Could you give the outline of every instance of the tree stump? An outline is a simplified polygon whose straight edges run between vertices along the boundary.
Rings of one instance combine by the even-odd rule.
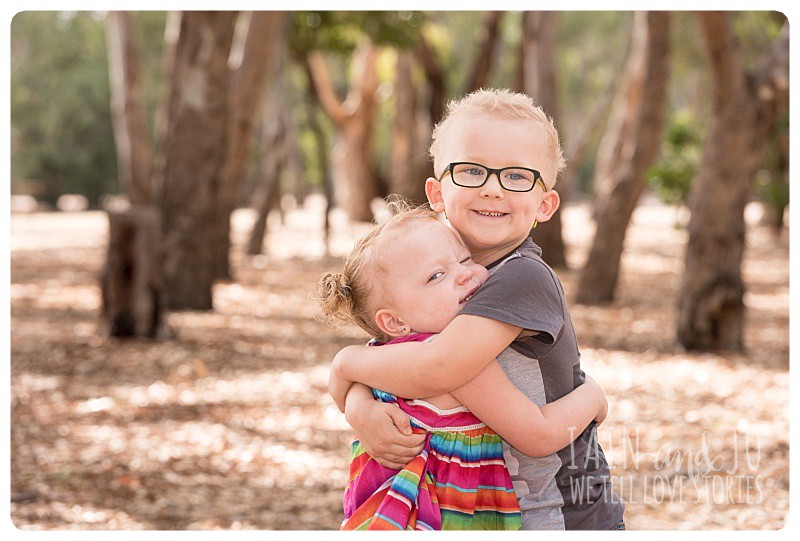
[[[167,331],[164,325],[160,255],[161,249],[161,221],[158,209],[151,205],[135,205],[123,211],[108,210],[109,238],[107,262],[102,275],[102,328],[107,335],[118,337],[140,337],[153,338],[166,336]]]

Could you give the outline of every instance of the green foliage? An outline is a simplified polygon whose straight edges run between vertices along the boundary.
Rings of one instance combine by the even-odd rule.
[[[111,123],[103,15],[89,12],[21,12],[11,23],[11,175],[14,182],[35,180],[45,187],[44,198],[52,202],[62,193],[83,193],[94,203],[102,193],[118,191],[115,154]],[[391,123],[393,114],[391,49],[413,47],[422,31],[441,62],[448,99],[462,92],[477,51],[477,34],[485,14],[480,11],[295,11],[289,42],[295,54],[315,49],[327,52],[335,85],[344,91],[351,52],[365,36],[385,48],[380,62],[381,85],[375,145],[378,166],[386,175],[391,147]],[[669,202],[683,201],[700,156],[700,149],[710,113],[708,55],[694,13],[673,11],[670,92],[671,121],[661,160],[650,172],[650,184]],[[632,11],[564,11],[560,16],[557,52],[560,118],[556,119],[563,140],[569,146],[570,136],[578,133],[597,99],[616,81],[629,42]],[[157,108],[165,97],[161,58],[166,12],[136,12],[143,63],[144,90],[151,130]],[[748,68],[772,45],[785,19],[779,12],[731,12],[731,16]],[[304,175],[313,187],[320,184],[318,157],[307,124],[308,106],[304,66],[289,61],[290,108],[299,128],[297,136],[304,160]],[[516,74],[521,12],[507,12],[501,22],[501,40],[489,84],[513,87]],[[789,196],[778,167],[768,154],[764,170],[756,187],[756,196],[777,205]],[[587,191],[600,133],[595,134],[582,163],[569,165],[580,168],[580,188]],[[426,100],[421,66],[416,67],[421,100]],[[333,129],[323,114],[320,120],[332,144]]]
[[[104,29],[99,17],[92,13],[24,12],[15,16],[11,25],[11,92],[12,176],[15,181],[35,180],[44,184],[44,193],[39,197],[52,203],[62,193],[83,193],[94,203],[104,193],[117,191],[116,157],[109,109],[109,87]]]
[[[322,49],[346,56],[350,54],[364,37],[368,37],[377,45],[404,48],[412,47],[418,30],[424,19],[423,15],[419,12],[387,11],[298,11],[295,15],[290,41],[291,48],[296,51],[307,51],[317,49]]]
[[[739,11],[731,14],[733,28],[742,46],[743,59],[747,70],[753,68],[761,56],[770,49],[778,36],[782,27],[786,21],[786,17],[782,13],[775,11]]]
[[[675,113],[670,117],[661,158],[658,163],[650,168],[647,175],[648,184],[661,198],[666,203],[675,205],[687,203],[692,179],[701,157],[702,149],[702,140],[698,123],[696,118],[691,111],[683,110]]]
[[[773,216],[781,220],[777,223],[781,223],[785,207],[789,205],[789,196],[790,192],[788,179],[789,159],[789,117],[788,112],[779,122],[770,135],[770,141],[767,146],[763,169],[758,172],[755,179],[754,196],[765,205]]]

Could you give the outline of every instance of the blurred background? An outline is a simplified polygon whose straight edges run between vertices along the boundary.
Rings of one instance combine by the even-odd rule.
[[[340,267],[355,240],[385,216],[383,200],[394,193],[423,203],[423,180],[434,173],[427,155],[431,132],[450,100],[481,87],[509,88],[529,94],[555,119],[568,165],[558,182],[562,209],[532,235],[564,283],[586,370],[604,386],[612,409],[598,436],[612,467],[615,486],[628,504],[625,520],[631,529],[778,529],[785,524],[789,498],[789,37],[787,20],[780,12],[314,12],[20,12],[11,21],[11,378],[11,519],[21,529],[337,529],[352,432],[327,394],[327,366],[339,348],[367,340],[358,328],[326,326],[312,297],[320,273]]]

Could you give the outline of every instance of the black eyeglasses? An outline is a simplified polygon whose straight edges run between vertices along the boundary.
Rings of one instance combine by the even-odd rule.
[[[502,189],[513,192],[526,192],[532,190],[536,183],[540,181],[543,191],[548,191],[545,183],[539,171],[523,167],[508,167],[497,169],[493,169],[480,164],[469,162],[454,162],[450,164],[437,180],[441,181],[447,173],[450,173],[453,183],[460,187],[479,188],[485,184],[491,174],[496,174]]]

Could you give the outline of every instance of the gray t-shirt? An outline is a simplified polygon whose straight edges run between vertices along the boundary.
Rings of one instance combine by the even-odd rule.
[[[578,346],[561,284],[554,272],[541,258],[541,250],[528,238],[513,252],[489,266],[490,277],[460,312],[505,322],[522,328],[524,332],[497,358],[509,378],[529,399],[541,406],[554,401],[570,392],[584,381],[585,376],[580,367]],[[552,455],[540,458],[529,457],[504,444],[504,454],[522,510],[524,529],[612,529],[623,517],[624,503],[612,488],[608,464],[598,442],[595,423],[591,423],[571,445]]]

